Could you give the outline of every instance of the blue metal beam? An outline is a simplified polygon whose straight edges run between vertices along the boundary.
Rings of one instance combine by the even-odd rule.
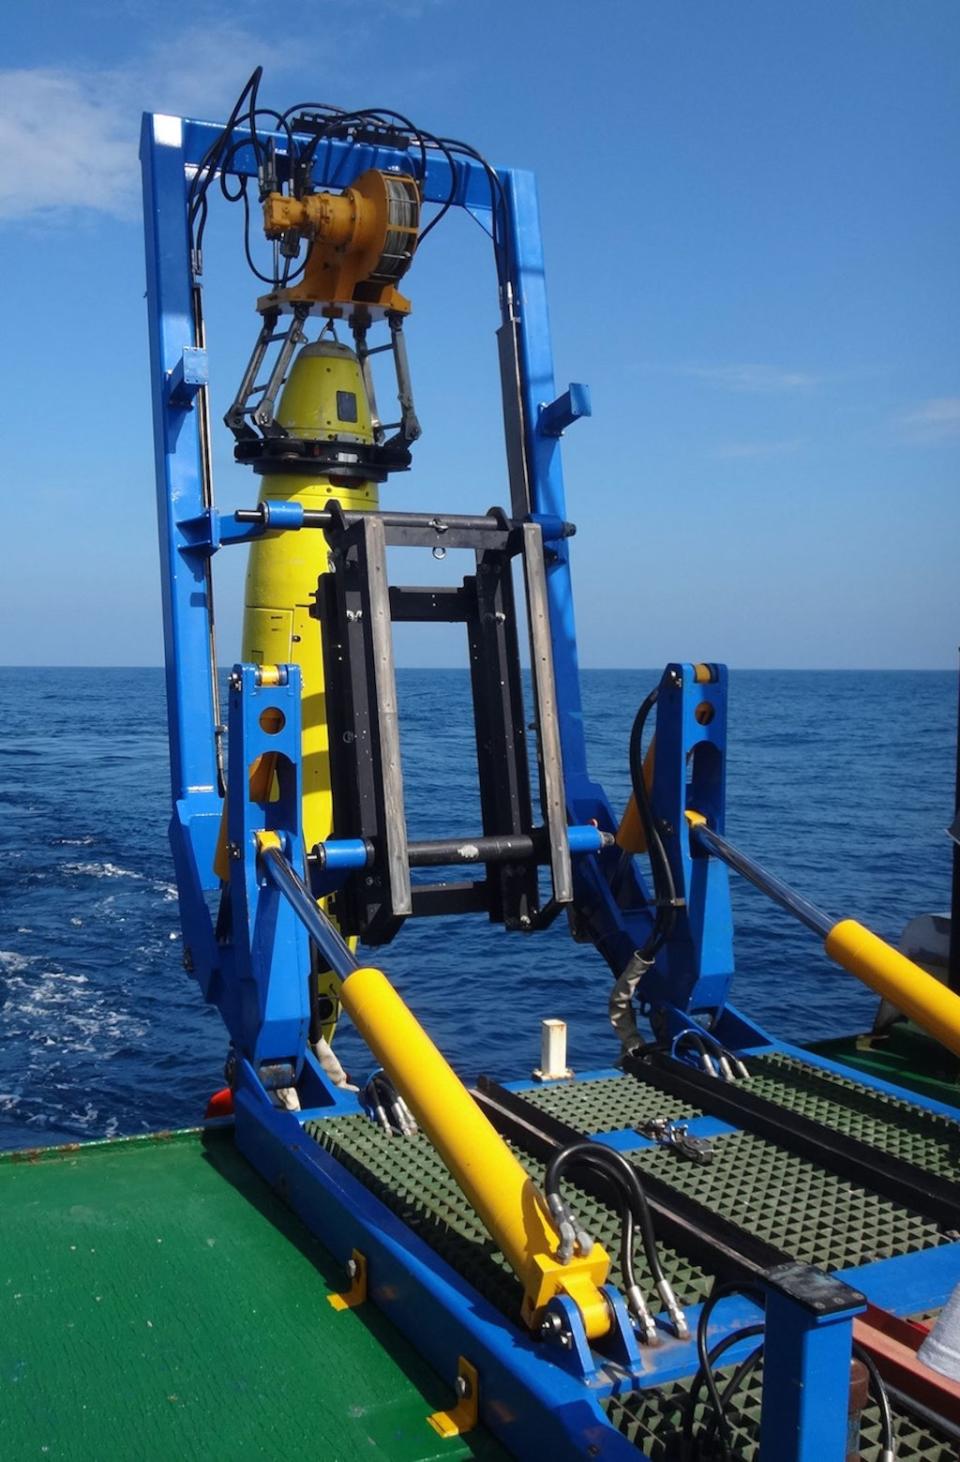
[[[318,144],[311,172],[314,184],[319,187],[345,187],[362,172],[371,168],[417,173],[424,202],[445,204],[450,193],[450,167],[442,154],[428,149],[426,171],[422,178],[418,147],[408,151],[341,140],[328,139]],[[470,212],[489,216],[492,206],[491,183],[481,163],[458,155],[456,159],[457,182],[452,205],[467,208]],[[184,118],[183,123],[184,163],[191,168],[198,166],[221,135],[222,125]],[[250,136],[248,127],[238,126],[234,131],[234,142],[240,143],[232,157],[229,170],[232,175],[257,177],[257,158],[252,144],[243,146],[242,139]],[[272,140],[279,158],[285,159],[289,152],[286,134],[258,130],[258,140],[262,146]],[[298,146],[306,146],[312,139],[298,132],[295,136]]]

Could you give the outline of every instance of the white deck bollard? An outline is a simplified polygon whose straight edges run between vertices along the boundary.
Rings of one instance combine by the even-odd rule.
[[[541,1024],[541,1066],[533,1071],[533,1078],[539,1081],[566,1079],[572,1077],[573,1072],[567,1065],[567,1023],[558,1019],[544,1019]]]

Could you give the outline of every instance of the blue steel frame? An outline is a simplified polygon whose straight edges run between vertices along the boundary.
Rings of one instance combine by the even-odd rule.
[[[196,395],[206,381],[206,361],[195,335],[187,214],[188,177],[220,132],[213,124],[146,114],[141,140],[169,727],[174,814],[171,832],[188,956],[205,991],[213,978],[218,956],[204,894],[218,887],[212,867],[223,789],[218,783],[210,581],[210,559],[221,546],[252,540],[264,527],[239,523],[204,500]],[[533,519],[542,523],[548,544],[546,576],[563,765],[569,822],[614,831],[618,821],[602,787],[589,776],[583,724],[568,542],[554,531],[566,518],[560,439],[564,428],[590,411],[586,387],[574,386],[556,398],[536,184],[530,171],[502,169],[498,173],[505,193],[508,276],[517,312],[526,455]],[[627,897],[612,898],[609,874],[618,855],[616,849],[575,861],[575,900],[580,920],[612,968],[618,973],[650,931],[649,896],[639,872],[632,865],[625,880]],[[696,929],[697,951],[661,955],[649,995],[663,999],[666,980],[673,988],[672,1000],[688,1009],[721,1009],[733,970],[729,949],[729,907],[724,913],[725,870],[708,875],[710,914]],[[336,187],[368,167],[410,167],[408,153],[329,140],[319,147],[313,168],[315,185]],[[455,202],[490,227],[490,182],[480,164],[463,159]],[[445,203],[451,183],[446,161],[430,158],[422,184],[425,202]],[[239,148],[230,169],[237,175],[256,176],[253,148]],[[686,979],[691,966],[711,976],[706,982]],[[681,964],[687,967],[679,1000],[676,976]],[[290,532],[302,520],[295,507],[288,515]],[[277,154],[284,156],[285,139],[276,136]],[[271,527],[282,526],[276,512]]]
[[[257,828],[272,827],[294,867],[303,866],[299,824],[299,696],[295,666],[278,687],[262,687],[254,667],[237,666],[231,686],[228,835],[235,862],[229,885],[229,938],[213,925],[207,896],[220,887],[212,868],[224,797],[217,756],[210,562],[218,547],[253,539],[263,528],[220,515],[204,495],[197,399],[206,382],[206,360],[195,333],[187,216],[187,179],[221,129],[208,123],[147,114],[143,121],[142,160],[173,816],[171,831],[187,954],[206,997],[220,1006],[237,1052],[236,1135],[240,1148],[342,1260],[358,1247],[367,1255],[372,1296],[442,1374],[453,1376],[456,1355],[466,1352],[481,1369],[481,1415],[519,1456],[635,1458],[638,1451],[610,1426],[598,1402],[624,1385],[661,1385],[696,1371],[694,1345],[670,1340],[653,1352],[598,1366],[586,1347],[550,1366],[528,1336],[515,1329],[317,1144],[303,1139],[303,1121],[358,1109],[355,1098],[332,1087],[305,1046],[307,935],[256,867]],[[621,906],[611,898],[606,853],[595,856],[586,825],[615,829],[613,808],[587,768],[567,541],[554,531],[566,518],[559,435],[590,407],[584,387],[574,387],[556,400],[536,190],[530,172],[499,170],[506,201],[510,281],[518,311],[527,465],[534,518],[550,542],[546,570],[568,815],[582,845],[574,863],[577,912],[610,965],[618,971],[650,930],[645,890],[636,872]],[[699,685],[692,666],[672,666],[660,689],[655,797],[671,828],[667,842],[684,914],[643,991],[667,1011],[674,1031],[689,1023],[689,1012],[723,1013],[714,1028],[730,1046],[771,1048],[771,1039],[724,1002],[733,968],[726,869],[692,853],[682,813],[693,805],[722,830],[726,676]],[[816,1369],[835,1392],[834,1416],[845,1395],[850,1315],[818,1328],[777,1302],[769,1315],[772,1370],[787,1389]],[[955,1249],[952,1245],[847,1272],[842,1277],[900,1313],[942,1303],[955,1277]],[[764,1455],[792,1462],[827,1462],[840,1453],[836,1426],[826,1435],[815,1417],[780,1406],[764,1408]],[[317,151],[313,178],[319,186],[341,186],[365,168],[409,166],[406,153],[327,140]],[[278,802],[253,804],[246,795],[250,761],[265,752],[277,754],[282,771]],[[490,224],[489,179],[479,164],[463,161],[455,203]],[[274,1107],[264,1086],[270,1065],[280,1072],[273,1084],[296,1078],[308,1109],[297,1115]],[[715,1311],[716,1337],[758,1318],[750,1302],[732,1297]],[[450,180],[446,162],[431,158],[421,185],[426,202],[446,202]],[[236,152],[232,171],[254,177],[256,162],[249,146]],[[262,719],[263,710],[285,716],[279,732]],[[345,870],[356,852],[344,844],[339,855]],[[298,531],[296,508],[282,526]]]

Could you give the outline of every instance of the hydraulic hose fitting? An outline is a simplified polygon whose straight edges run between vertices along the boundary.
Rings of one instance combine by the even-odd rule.
[[[654,1318],[639,1287],[635,1283],[626,1287],[625,1293],[629,1310],[637,1322],[641,1337],[644,1343],[655,1345],[659,1343],[659,1338]]]
[[[581,1226],[578,1219],[574,1215],[574,1221],[576,1229],[576,1240],[578,1252],[583,1255],[589,1254],[593,1248],[594,1240],[590,1233]]]
[[[674,1329],[677,1338],[683,1340],[690,1339],[690,1330],[684,1312],[677,1300],[674,1292],[668,1280],[664,1277],[657,1281],[657,1288]]]

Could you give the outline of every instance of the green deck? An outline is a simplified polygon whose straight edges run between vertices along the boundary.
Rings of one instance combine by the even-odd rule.
[[[235,1152],[228,1132],[124,1140],[0,1157],[0,1459],[112,1460],[321,1457],[335,1461],[503,1456],[484,1432],[444,1442],[427,1426],[427,1414],[452,1402],[451,1393],[371,1304],[338,1315],[326,1300],[345,1280],[330,1256]]]
[[[427,1414],[453,1402],[451,1393],[372,1304],[337,1314],[326,1299],[346,1281],[337,1264],[235,1151],[230,1130],[223,1129],[0,1155],[0,1460],[39,1457],[77,1462],[322,1457],[330,1462],[503,1456],[487,1432],[444,1442],[428,1427]],[[712,1139],[713,1163],[702,1168],[652,1146],[626,1149],[641,1168],[799,1258],[830,1270],[940,1245],[947,1237],[927,1217],[752,1133],[733,1130]],[[303,1128],[507,1316],[517,1317],[519,1285],[425,1136],[390,1138],[363,1115],[308,1120]],[[960,1175],[960,1127],[904,1098],[864,1088],[853,1075],[822,1071],[782,1052],[751,1060],[752,1089],[767,1100],[850,1136],[945,1179]],[[651,1115],[696,1116],[700,1111],[625,1075],[584,1078],[527,1091],[527,1100],[583,1132],[638,1128]],[[610,1403],[610,1421],[662,1462],[672,1455],[670,1410],[657,1390]],[[712,1279],[689,1255],[660,1246],[663,1264],[683,1305],[703,1299]],[[902,1462],[947,1462],[951,1446],[900,1417]],[[574,1198],[579,1215],[616,1260],[620,1219],[614,1211],[581,1193]],[[745,1421],[744,1460],[753,1455],[755,1397]],[[863,1457],[874,1462],[877,1441],[870,1428]],[[543,1166],[518,1149],[519,1158],[538,1176]],[[641,1287],[651,1284],[640,1259]]]
[[[811,1048],[831,1059],[864,1071],[873,1076],[916,1091],[925,1096],[955,1106],[960,1106],[960,1060],[920,1029],[908,1022],[898,1021],[884,1035],[877,1037],[868,1034],[835,1038],[819,1042]]]

